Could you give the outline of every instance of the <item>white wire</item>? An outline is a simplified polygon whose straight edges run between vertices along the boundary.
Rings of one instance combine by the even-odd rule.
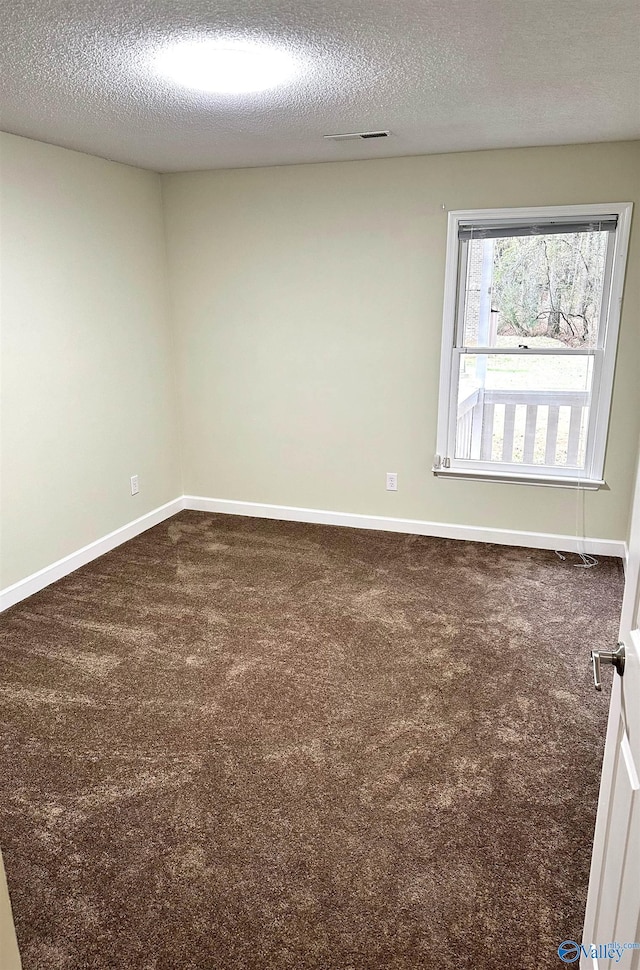
[[[582,561],[572,564],[578,568],[591,568],[599,564],[599,560],[595,557],[589,554],[578,552],[576,554]],[[567,557],[558,550],[553,550],[561,561],[566,561]]]

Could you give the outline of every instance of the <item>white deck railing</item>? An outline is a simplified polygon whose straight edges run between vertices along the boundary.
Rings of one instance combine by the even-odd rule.
[[[456,458],[486,461],[495,460],[511,463],[578,466],[580,455],[580,442],[585,408],[589,405],[590,393],[585,391],[537,391],[499,390],[476,388],[459,400],[456,436]],[[564,412],[563,431],[559,442],[561,409],[568,409],[568,429]],[[524,418],[523,431],[516,433],[518,410],[520,408],[520,427]],[[503,406],[504,416],[503,422],[497,422],[498,406]],[[558,446],[560,442],[563,460],[558,461]]]

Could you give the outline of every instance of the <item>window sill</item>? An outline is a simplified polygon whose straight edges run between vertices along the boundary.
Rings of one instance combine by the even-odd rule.
[[[433,468],[433,474],[437,477],[464,480],[472,480],[484,482],[517,484],[571,488],[578,488],[584,490],[597,490],[607,487],[605,480],[589,479],[578,477],[572,477],[545,475],[521,474],[507,472],[477,471],[457,468],[453,469]]]

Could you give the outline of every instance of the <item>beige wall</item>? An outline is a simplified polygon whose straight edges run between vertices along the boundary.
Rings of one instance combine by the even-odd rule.
[[[444,269],[447,209],[640,200],[640,142],[602,145],[498,151],[358,162],[172,175],[163,177],[183,425],[185,492],[203,496],[415,518],[490,527],[572,534],[576,531],[577,497],[574,490],[439,480],[430,471],[435,442]],[[636,211],[605,475],[610,489],[586,495],[585,529],[593,537],[625,539],[640,416],[639,219]],[[385,491],[385,471],[399,474],[399,492]]]
[[[2,370],[0,588],[11,584],[181,494],[164,250],[160,182],[157,175],[14,136],[0,136],[1,207],[0,346]],[[130,496],[129,476],[140,475],[141,493]]]
[[[587,494],[584,519],[570,490],[436,480],[430,472],[435,433],[447,208],[640,200],[640,143],[582,146],[160,176],[5,134],[0,140],[1,212],[1,392],[0,589],[7,586],[183,493],[188,494],[509,529],[569,533],[583,528],[590,537],[625,539],[640,420],[640,293],[638,213],[635,217],[606,469],[609,490]],[[399,492],[386,493],[383,477],[388,470],[399,473]],[[141,495],[129,495],[129,475],[140,474]],[[174,399],[174,362],[178,369],[180,408]],[[183,464],[178,449],[177,414],[181,416]],[[165,229],[168,242],[171,294],[167,286]],[[175,349],[168,326],[172,305]]]

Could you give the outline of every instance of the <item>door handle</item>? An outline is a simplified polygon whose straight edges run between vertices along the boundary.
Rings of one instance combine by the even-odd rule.
[[[595,690],[602,691],[601,674],[601,664],[609,664],[613,665],[620,676],[623,676],[625,665],[625,648],[623,643],[618,643],[616,651],[611,651],[591,650],[591,657]]]

